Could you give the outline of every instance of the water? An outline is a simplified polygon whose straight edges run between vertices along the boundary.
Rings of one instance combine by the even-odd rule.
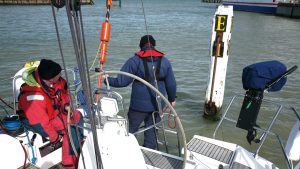
[[[157,42],[157,49],[166,53],[173,66],[178,86],[176,110],[182,121],[188,140],[195,134],[211,136],[217,123],[202,119],[204,101],[208,77],[209,57],[209,50],[213,15],[216,8],[216,4],[205,4],[197,0],[182,1],[178,0],[144,0],[144,4],[148,31],[153,35]],[[289,67],[296,65],[300,66],[299,56],[300,28],[300,20],[296,20],[269,15],[235,11],[232,30],[232,36],[226,83],[224,106],[228,103],[231,96],[235,93],[244,93],[241,82],[242,69],[246,66],[256,62],[276,59],[284,63]],[[45,58],[54,59],[60,63],[62,63],[57,42],[51,7],[47,6],[0,6],[0,56],[1,62],[0,67],[2,75],[0,79],[0,97],[10,102],[12,99],[11,78],[18,69],[28,60]],[[118,70],[127,59],[139,50],[138,46],[140,37],[146,33],[145,22],[143,14],[141,0],[122,0],[122,9],[114,5],[111,11],[110,20],[112,27],[107,60],[105,64],[105,69]],[[94,6],[82,6],[88,58],[90,66],[96,54],[99,43],[100,26],[104,19],[106,10],[104,2],[96,1]],[[299,86],[300,80],[299,69],[289,77],[288,82],[281,92],[265,94],[267,97],[282,101],[300,108],[299,96],[300,92]],[[68,67],[73,67],[76,62],[69,31],[65,10],[61,9],[57,13],[64,54]],[[284,115],[277,121],[275,129],[284,133],[286,127],[292,125],[291,115]],[[274,161],[279,161],[279,167],[283,166],[282,157],[273,156],[280,151],[276,141],[268,152],[262,154]],[[240,131],[222,137],[227,138],[237,138],[238,134],[243,136],[237,141],[249,148],[245,139],[245,134],[241,134]],[[129,94],[130,86],[121,91],[125,96]],[[261,113],[265,118],[267,118],[267,113]],[[224,128],[224,133],[228,130]]]

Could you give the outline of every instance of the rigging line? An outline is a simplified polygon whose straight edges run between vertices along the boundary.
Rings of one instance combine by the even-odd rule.
[[[0,97],[0,101],[13,110],[15,109],[11,106],[5,101]]]
[[[102,27],[100,37],[100,41],[101,41],[98,48],[99,60],[99,71],[103,71],[104,64],[106,61],[107,52],[109,39],[110,39],[110,33],[111,25],[109,21],[110,13],[109,14],[112,4],[112,0],[106,0],[106,8],[107,10],[106,15],[105,22],[102,23]],[[101,78],[103,77],[98,76],[97,81],[97,87],[100,88],[101,88],[102,79]],[[97,93],[95,102],[98,103],[100,98],[100,93]]]
[[[141,0],[142,8],[144,18],[144,22],[147,35],[149,34],[148,31],[148,29],[146,17],[144,7],[143,0]],[[149,39],[148,37],[148,42],[150,42]]]
[[[99,54],[99,51],[98,49],[95,57],[93,61],[91,67],[90,65],[89,71],[91,71],[93,66],[94,66],[95,63],[97,59]],[[99,49],[99,47],[97,48]],[[99,46],[100,46],[100,45],[99,44]]]
[[[154,79],[154,85],[157,90],[159,90],[158,83],[156,75],[156,71],[155,69],[153,57],[152,52],[153,51],[151,48],[150,52],[152,68],[152,71]],[[155,92],[155,96],[158,109],[158,113],[161,118],[163,117],[162,102],[162,98],[156,93]],[[148,27],[146,17],[144,5],[143,0],[141,0],[142,8],[144,19],[145,27],[147,35],[150,35],[149,34]],[[168,153],[168,146],[166,144],[166,137],[165,132],[163,132],[163,136],[165,145],[166,152]],[[149,44],[150,43],[150,39],[149,36],[147,36],[147,40]],[[162,128],[165,129],[165,126],[163,122],[162,124]],[[157,65],[158,67],[158,64]]]
[[[7,116],[9,116],[9,114],[5,107],[2,105],[0,105],[0,108],[2,108]],[[1,116],[3,116],[2,114]],[[1,98],[0,97],[0,99],[1,99]]]
[[[85,54],[86,57],[85,47],[85,43],[81,41],[81,36],[85,36],[84,35],[83,33],[80,34],[79,26],[77,25],[82,25],[81,22],[82,24],[82,17],[81,19],[79,23],[79,24],[78,23],[78,19],[75,18],[74,20],[75,22],[74,27],[77,28],[78,28],[76,32],[77,36],[77,40],[79,40],[76,42],[80,43],[77,45],[81,47],[79,48],[79,52],[81,52],[81,56],[84,54]],[[79,60],[82,60],[78,62],[83,64],[79,64],[80,67],[84,69],[85,67],[84,68],[84,64],[86,60],[85,58],[87,57],[80,58],[79,56]],[[75,125],[77,140],[77,141],[81,142],[78,140],[80,140],[79,135],[78,125]],[[68,124],[70,124],[70,112],[68,112]],[[82,159],[84,167],[85,167],[85,162],[83,154],[82,155]],[[81,144],[79,144],[80,152],[82,152],[82,148]],[[78,16],[76,12],[74,16],[76,17]],[[68,130],[70,130],[70,125],[68,125]],[[82,53],[83,51],[81,50],[80,49],[83,49],[85,53]],[[72,140],[73,142],[72,138],[73,137],[68,137]],[[84,71],[79,71],[82,72],[86,72]],[[83,75],[80,77],[84,77]],[[81,12],[80,9],[79,12]],[[84,37],[83,40],[84,42]],[[74,9],[74,6],[73,7]]]
[[[90,88],[89,83],[90,85],[89,80],[89,75],[87,75],[88,71],[87,71],[85,63],[87,63],[87,61],[86,57],[81,57],[78,56],[81,56],[85,53],[82,53],[82,51],[78,51],[78,55],[77,60],[78,58],[78,63],[80,72],[81,80],[82,78],[81,82],[82,81],[85,93],[87,93],[87,96],[90,96],[89,99],[91,96]],[[80,34],[77,32],[78,37],[80,37]],[[83,48],[78,48],[79,50]],[[80,43],[79,45],[81,45]]]
[[[61,41],[60,36],[58,29],[57,21],[54,8],[53,4],[51,3],[53,17],[54,19],[55,27],[57,38],[58,43],[61,57],[64,69],[66,70],[66,66],[64,57],[62,49]],[[75,147],[74,143],[72,139],[72,137],[70,137],[71,133],[67,132],[71,130],[68,129],[66,132],[70,135],[69,136],[68,138],[70,142],[75,155],[76,155],[77,158],[78,156],[78,154]],[[72,99],[70,99],[70,105],[72,106],[70,106],[72,110],[74,110],[73,103],[72,104]],[[67,71],[63,71],[65,72],[66,81],[69,82],[68,77]],[[68,88],[68,92],[71,93],[69,86]]]
[[[78,156],[78,154],[76,149],[74,145],[74,143],[70,134],[69,132],[69,137],[68,137],[71,141],[70,140],[72,148],[76,156],[77,158]],[[66,123],[68,124],[68,129],[70,132],[70,124],[71,123]],[[74,28],[72,29],[70,24],[71,33],[72,32],[73,34],[72,30],[76,28]],[[76,52],[78,51],[75,50],[76,55],[77,57],[77,53]],[[69,121],[70,120],[68,118],[68,121],[69,122]],[[78,40],[77,37],[76,39]],[[74,43],[74,38],[73,41]],[[69,115],[68,116],[68,117],[69,118]],[[73,7],[74,9],[74,6]],[[67,10],[67,7],[66,8]],[[73,39],[73,36],[72,37]],[[75,47],[75,44],[74,45]]]
[[[83,88],[84,94],[86,97],[88,104],[88,111],[90,114],[91,124],[91,128],[93,133],[94,149],[96,160],[97,167],[98,169],[103,168],[102,163],[99,147],[98,142],[96,129],[95,118],[95,113],[92,113],[92,105],[90,88],[88,88],[88,85],[87,85],[85,80],[90,77],[86,77],[86,72],[83,70],[85,69],[84,66],[80,66],[79,68],[80,72],[80,76],[82,83],[81,83]],[[83,63],[79,61],[81,60],[80,55],[81,53],[81,57],[83,53],[78,51],[80,49],[78,45],[78,38],[75,29],[77,30],[75,26],[77,25],[74,23],[75,15],[72,15],[72,10],[71,12],[70,5],[71,5],[70,0],[67,0],[66,7],[67,14],[72,37],[73,41],[74,49],[77,61],[77,64],[80,65]],[[74,3],[73,5],[73,10],[74,8]]]
[[[152,52],[152,50],[150,50],[151,61],[152,65],[152,70],[154,78],[154,84],[157,89],[158,89],[158,84],[156,75],[155,70],[154,62]],[[144,18],[144,22],[147,35],[148,35],[149,35],[148,27],[146,17],[144,6],[143,0],[141,0],[143,14]],[[156,94],[156,99],[158,106],[158,108],[160,116],[162,116],[163,112],[162,109],[161,100],[160,96]],[[149,36],[147,36],[148,43],[150,43],[150,41]]]
[[[88,80],[87,81],[87,85],[89,90],[91,89],[90,82],[89,73],[87,67],[88,69],[87,55],[85,41],[84,31],[83,27],[82,14],[80,9],[79,11],[79,15],[80,19],[78,24],[78,19],[78,18],[74,21],[77,21],[77,22],[75,22],[77,28],[79,28],[79,26],[78,26],[79,24],[81,29],[77,29],[77,33],[80,44],[79,45],[81,50],[80,50],[82,58],[81,67],[82,67],[84,71],[81,71],[84,73],[85,77],[84,79]],[[81,36],[82,40],[80,38]],[[90,94],[90,91],[89,92]],[[91,97],[91,94],[90,95]]]
[[[78,125],[75,125],[77,140],[77,141],[81,142],[78,140],[80,140],[79,136],[78,132],[79,134]],[[67,117],[68,123],[68,129],[70,132],[70,110],[68,113],[68,119]],[[85,162],[83,154],[82,155],[82,159],[84,168],[85,168]],[[80,143],[79,144],[80,152],[82,152],[82,147]],[[73,141],[71,136],[68,137]],[[79,34],[77,31],[77,36]],[[81,67],[83,66],[78,65]],[[76,39],[79,40],[79,38]],[[84,62],[79,62],[82,63]]]
[[[108,23],[110,16],[110,12],[109,14],[112,3],[111,5],[112,2],[109,0],[107,0],[106,3],[107,10],[106,15],[106,20]]]
[[[82,73],[84,68],[85,67],[81,64],[85,61],[80,57],[82,55],[82,51],[81,53],[79,46],[80,48],[79,42],[79,38],[80,34],[77,34],[79,33],[74,30],[77,30],[78,27],[76,27],[76,23],[74,18],[70,18],[70,22],[74,23],[72,24],[70,24],[71,31],[73,36],[72,35],[74,45],[75,53],[78,65],[79,65],[79,69],[81,70],[80,73],[81,71],[81,79],[83,80],[87,78],[82,78],[83,77],[85,77],[85,74]],[[76,15],[72,15],[72,13],[70,12],[73,17],[76,17]],[[87,93],[88,93],[88,91],[84,91]],[[86,85],[86,83],[82,84],[85,85]],[[74,4],[73,7],[74,9]],[[86,90],[86,87],[85,88]]]
[[[83,25],[83,22],[81,10],[79,10],[80,14],[80,21],[82,37],[83,43],[82,42],[83,46],[83,47],[85,55],[86,65],[88,69],[87,57],[86,49],[85,40]],[[78,133],[79,133],[78,125],[76,125],[76,129],[77,141],[79,142],[80,152],[82,152],[82,148],[81,141]],[[81,153],[83,163],[84,169],[86,168],[85,163],[84,157],[83,153]],[[89,78],[89,75],[88,70],[86,70],[88,75]],[[89,82],[88,84],[90,84]],[[89,87],[90,89],[90,86]]]

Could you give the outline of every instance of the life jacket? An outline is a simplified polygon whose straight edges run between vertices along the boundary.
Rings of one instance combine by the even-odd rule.
[[[26,92],[29,92],[38,93],[43,96],[45,101],[47,110],[47,114],[49,119],[50,120],[54,119],[56,115],[54,112],[54,110],[52,102],[49,96],[45,93],[41,87],[31,86],[30,86],[26,84],[22,85],[20,92],[19,97]]]
[[[60,112],[64,112],[65,108],[65,105],[69,104],[70,100],[67,89],[67,84],[65,80],[60,77],[58,81],[55,85],[54,84],[55,88],[51,88],[44,84],[42,80],[39,79],[37,71],[35,71],[31,73],[35,76],[34,80],[36,81],[36,85],[31,86],[26,83],[21,86],[19,97],[25,92],[32,92],[41,94],[44,98],[46,103],[47,111],[48,116],[50,120],[54,118],[58,114],[54,111],[58,109]],[[33,78],[31,78],[31,81],[33,81]],[[33,83],[32,83],[30,84],[35,84]]]
[[[142,48],[142,50],[138,52],[135,53],[135,55],[140,57],[143,61],[145,72],[145,80],[148,82],[150,82],[149,73],[149,71],[147,63],[147,58],[150,57],[156,57],[158,58],[156,71],[155,74],[157,79],[159,79],[159,74],[161,66],[161,60],[162,58],[165,54],[155,49],[154,48],[153,46],[149,47],[145,46],[147,47]]]

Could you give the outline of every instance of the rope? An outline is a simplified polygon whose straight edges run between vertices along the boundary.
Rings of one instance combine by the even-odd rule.
[[[152,66],[152,70],[154,78],[154,84],[156,89],[160,89],[158,87],[158,84],[156,74],[153,57],[152,52],[152,50],[150,50],[150,55]],[[149,35],[148,27],[147,22],[144,6],[143,0],[141,0],[143,14],[145,27],[146,33],[147,35]],[[160,96],[156,93],[156,99],[158,107],[158,110],[161,117],[163,113],[162,109],[161,100]],[[150,41],[149,36],[147,36],[148,43],[150,43]]]
[[[99,50],[98,49],[95,57],[93,61],[91,67],[90,65],[89,71],[91,71],[94,66],[95,63],[99,54]],[[100,45],[99,44],[99,46],[100,46]],[[99,47],[98,46],[98,48],[99,48]]]
[[[6,115],[9,115],[8,111],[6,109],[3,105],[0,105],[0,106],[4,111]],[[3,116],[2,114],[1,116]]]
[[[0,97],[0,101],[13,110],[15,109],[11,106]]]
[[[168,115],[168,127],[172,129],[175,129],[177,126],[176,122],[176,118],[174,116],[173,119],[173,123],[174,123],[172,126],[171,121],[171,113],[170,109],[166,106],[163,110],[163,112],[167,112],[165,111],[169,110]]]
[[[156,89],[159,89],[158,84],[157,78],[156,76],[156,72],[155,68],[154,63],[152,52],[152,50],[150,50],[150,55],[152,67],[152,71],[154,79],[154,85]],[[156,100],[159,114],[162,119],[163,116],[163,111],[161,101],[162,103],[161,97],[156,93],[155,92],[156,98]],[[147,22],[145,11],[143,0],[141,0],[142,8],[144,19],[145,28],[147,35],[150,35],[149,34]],[[164,141],[167,154],[168,152],[168,146],[166,144],[166,137],[164,131],[163,133]],[[170,118],[168,118],[168,124],[170,128],[172,128],[170,124]],[[149,36],[147,36],[147,40],[149,44],[150,42]],[[162,127],[165,128],[164,123],[162,123]],[[176,121],[174,124],[174,129],[176,126]]]
[[[58,43],[59,47],[59,49],[63,65],[64,69],[66,70],[66,66],[63,53],[62,51],[62,47],[60,38],[60,34],[59,34],[57,22],[55,13],[53,4],[51,3],[53,17],[54,19],[55,27],[57,38]],[[72,147],[76,156],[77,158],[78,156],[78,154],[74,145],[73,141],[70,141]],[[68,76],[67,71],[64,71],[65,73],[66,80],[68,83],[69,79],[68,81]],[[74,105],[72,103],[72,99],[70,99],[70,105]],[[71,93],[69,88],[68,87],[68,92]],[[68,130],[66,130],[66,134],[67,133],[69,134]],[[69,136],[68,138],[70,138]]]
[[[76,157],[79,158],[79,156],[75,147],[74,142],[71,135],[70,128],[70,121],[69,123],[70,117],[70,110],[74,110],[74,106],[72,102],[72,99],[70,99],[70,104],[71,106],[68,112],[68,118],[67,120],[68,128],[69,129],[65,130],[68,135],[69,142],[71,143],[71,146]],[[52,3],[52,10],[55,26],[57,38],[59,46],[60,53],[62,60],[64,69],[66,70],[66,64],[65,63],[64,56],[62,51],[62,47],[59,33],[57,23],[56,17],[53,5]],[[76,132],[77,138],[79,142],[80,150],[82,153],[82,147],[80,143],[80,139],[78,135],[79,131],[78,130],[78,125],[74,125],[76,126]],[[65,71],[66,82],[67,81],[68,83],[69,79],[68,76],[67,71]],[[82,155],[82,156],[84,168],[86,168],[83,154]],[[68,92],[71,93],[70,88],[68,88]],[[75,120],[75,114],[72,115],[74,115],[73,117]],[[81,29],[83,30],[83,28],[81,25]],[[74,3],[73,5],[73,10],[74,8]],[[86,54],[86,49],[85,51],[85,56]],[[82,21],[82,16],[81,19]],[[84,35],[83,36],[84,38]]]
[[[98,48],[99,59],[100,63],[99,68],[100,71],[103,71],[103,66],[106,60],[106,54],[108,46],[108,44],[110,37],[110,31],[111,25],[109,21],[110,14],[110,10],[112,5],[112,0],[107,0],[106,3],[106,9],[107,9],[106,13],[105,22],[102,23],[102,28],[100,37],[100,41],[101,41]],[[100,88],[102,83],[101,81],[103,79],[99,76],[98,75],[97,87]],[[96,102],[97,104],[100,98],[100,93],[96,94]]]
[[[25,147],[23,146],[21,142],[20,143],[20,144],[24,152],[25,156],[25,158],[24,163],[22,168],[25,169],[26,169],[27,153]]]
[[[95,113],[93,113],[92,106],[92,102],[91,98],[92,98],[90,82],[89,74],[88,70],[87,57],[84,40],[84,34],[79,32],[83,32],[82,19],[80,8],[78,9],[80,12],[80,21],[78,19],[78,13],[70,8],[71,6],[74,10],[74,3],[70,2],[70,0],[66,0],[66,10],[70,28],[72,37],[75,54],[79,70],[79,72],[82,84],[83,91],[86,99],[87,99],[88,111],[90,114],[91,123],[91,127],[93,134],[94,148],[97,166],[98,169],[103,168],[98,142],[95,120]],[[68,128],[70,131],[70,124],[68,124]],[[79,27],[80,22],[81,22],[81,27]]]
[[[109,21],[110,13],[109,14],[110,10],[110,9],[112,5],[112,0],[107,0],[106,3],[107,10],[106,15],[106,21],[108,22]]]

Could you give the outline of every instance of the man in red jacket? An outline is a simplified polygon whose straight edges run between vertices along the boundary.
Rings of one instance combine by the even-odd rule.
[[[67,87],[67,83],[61,76],[61,66],[57,63],[51,60],[42,59],[37,69],[33,67],[26,70],[22,75],[25,82],[21,87],[19,98],[19,110],[23,111],[26,118],[24,121],[25,125],[28,129],[38,133],[44,137],[48,137],[51,143],[56,143],[62,141],[62,164],[65,168],[70,169],[76,168],[77,160],[69,141],[68,132],[71,132],[73,140],[78,153],[80,148],[79,146],[80,142],[76,134],[76,129],[74,124],[82,125],[83,121],[80,113],[76,111],[72,113],[71,122],[71,131],[67,131],[67,114],[70,107],[70,96]],[[82,130],[80,130],[79,138],[83,138]]]

